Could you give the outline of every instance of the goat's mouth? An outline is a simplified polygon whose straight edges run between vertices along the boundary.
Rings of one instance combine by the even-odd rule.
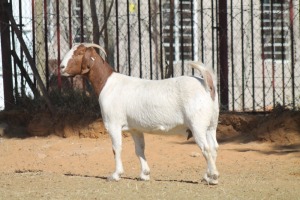
[[[70,77],[75,77],[75,75],[71,74],[68,73],[63,70],[61,72],[61,76]]]
[[[73,78],[77,75],[69,75],[66,77]]]
[[[61,67],[60,70],[60,72],[61,76],[70,77],[74,76],[74,75],[67,73],[65,69],[67,69],[65,67]]]

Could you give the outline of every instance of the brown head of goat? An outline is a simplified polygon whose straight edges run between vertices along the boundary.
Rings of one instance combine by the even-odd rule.
[[[61,69],[61,74],[64,76],[68,76],[83,75],[87,77],[91,83],[97,95],[99,95],[105,84],[107,80],[114,70],[95,50],[93,45],[79,44],[81,45],[75,45],[65,56],[60,65]],[[98,47],[97,45],[94,47]]]

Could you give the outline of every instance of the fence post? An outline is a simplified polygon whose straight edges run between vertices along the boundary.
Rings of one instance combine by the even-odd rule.
[[[170,36],[170,49],[168,59],[169,61],[166,72],[166,77],[164,78],[169,78],[174,76],[174,66],[173,62],[174,56],[173,58],[174,50],[173,51],[174,43],[174,23],[175,19],[174,6],[174,0],[170,0],[170,15],[169,19],[170,33],[169,38]]]
[[[295,62],[294,41],[294,11],[293,0],[290,0],[289,4],[289,8],[290,14],[289,12],[290,18],[290,30],[291,50],[291,70],[292,88],[292,96],[293,100],[292,101],[292,105],[294,110],[296,109],[296,105],[295,100],[296,99],[295,92]]]
[[[224,110],[228,110],[229,106],[228,89],[228,40],[227,33],[228,35],[227,28],[227,0],[219,0],[219,49],[220,69],[220,97],[221,109]]]
[[[10,32],[9,17],[6,11],[6,10],[11,9],[10,5],[7,0],[0,0],[0,11],[1,9],[0,20],[1,39],[2,59],[3,83],[4,93],[4,105],[6,110],[7,110],[11,109],[14,103],[13,88],[12,70],[11,51],[10,36]]]

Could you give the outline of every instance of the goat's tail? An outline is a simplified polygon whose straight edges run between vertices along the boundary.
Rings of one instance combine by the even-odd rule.
[[[208,67],[207,67],[201,62],[189,62],[189,65],[193,68],[199,71],[201,74],[203,78],[206,85],[206,89],[209,91],[210,91],[211,96],[213,100],[215,99],[216,91],[216,87],[217,83],[216,76],[212,68]]]

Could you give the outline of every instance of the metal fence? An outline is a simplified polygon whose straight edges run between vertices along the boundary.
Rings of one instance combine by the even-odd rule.
[[[1,13],[12,13],[15,24],[11,20],[1,22],[1,38],[5,29],[9,29],[12,64],[12,82],[14,90],[13,96],[40,93],[33,88],[45,86],[45,93],[53,87],[62,88],[70,84],[80,88],[85,88],[87,83],[81,80],[63,80],[57,68],[63,56],[74,43],[85,42],[91,42],[100,44],[105,48],[108,54],[107,61],[120,73],[148,79],[160,79],[184,75],[192,75],[196,73],[186,63],[191,60],[201,61],[207,65],[212,66],[218,74],[221,108],[225,110],[238,111],[267,111],[272,109],[278,104],[294,109],[299,108],[300,104],[300,53],[300,35],[299,0],[229,0],[225,1],[213,0],[209,1],[199,0],[158,0],[154,1],[128,0],[104,0],[100,1],[92,0],[88,1],[78,0],[45,0],[41,1],[27,0],[12,0],[7,4],[1,4]],[[18,36],[18,29],[24,41],[23,45]],[[3,72],[9,68],[3,64]],[[26,55],[24,44],[29,51]],[[36,76],[36,71],[40,76],[41,81]],[[2,38],[1,43],[7,42]]]

